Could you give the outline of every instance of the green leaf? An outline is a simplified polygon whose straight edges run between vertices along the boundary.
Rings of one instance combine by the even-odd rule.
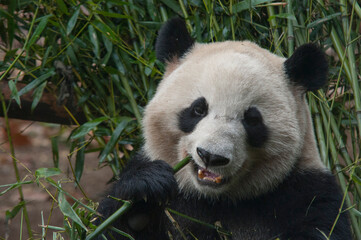
[[[162,2],[167,6],[172,9],[172,10],[178,14],[183,17],[184,15],[179,5],[176,1],[172,0],[161,0],[161,2]]]
[[[129,16],[120,14],[111,12],[101,11],[94,11],[97,13],[104,16],[109,17],[115,18],[128,19],[133,19]]]
[[[82,143],[77,146],[79,148],[76,155],[75,170],[75,175],[77,182],[81,182],[80,181],[83,171],[84,167],[85,151],[84,141],[85,141],[84,137],[83,137],[78,140]]]
[[[287,13],[279,13],[281,14],[277,14],[269,17],[268,20],[269,21],[270,21],[275,18],[280,18],[287,19],[295,21],[297,20],[295,16],[293,14]]]
[[[1,184],[0,188],[4,187],[8,187],[8,188],[1,192],[0,191],[0,196],[4,195],[4,194],[13,189],[17,188],[22,185],[26,184],[30,184],[34,182],[32,181],[27,181],[23,182],[10,184],[2,185]]]
[[[15,98],[15,100],[20,107],[21,105],[20,96],[19,96],[16,86],[15,82],[12,80],[11,79],[8,83],[9,88],[11,91],[11,95],[14,100]]]
[[[118,35],[114,33],[114,32],[109,26],[102,22],[98,20],[96,20],[92,22],[92,25],[105,35],[108,38],[112,41],[115,42],[119,42]]]
[[[328,21],[332,19],[341,15],[341,13],[339,12],[337,13],[331,14],[323,18],[319,19],[317,19],[317,20],[310,23],[305,27],[309,28],[307,29],[315,27],[317,25]]]
[[[68,203],[64,194],[61,190],[59,193],[58,200],[59,207],[61,211],[64,215],[65,216],[69,218],[79,225],[84,229],[87,231],[87,229],[79,217],[69,203]]]
[[[89,38],[92,43],[94,47],[93,50],[94,54],[97,58],[98,59],[100,58],[99,43],[99,42],[95,29],[94,31],[94,27],[91,25],[90,24],[88,28]]]
[[[77,7],[77,8],[73,15],[69,20],[68,24],[67,25],[66,35],[69,35],[72,31],[76,24],[80,10],[80,7]]]
[[[7,210],[6,213],[5,221],[7,221],[14,218],[23,207],[26,204],[24,203],[26,202],[22,201],[10,211]]]
[[[130,121],[132,121],[132,118],[126,117],[121,117],[120,120],[120,122],[116,128],[113,132],[112,136],[99,157],[99,162],[102,163],[107,155],[112,151],[118,140],[122,131],[123,131]]]
[[[351,176],[353,181],[359,185],[361,185],[361,178],[359,177],[355,174],[354,174]]]
[[[84,124],[76,129],[71,135],[71,139],[77,139],[84,136],[90,131],[92,130],[98,125],[104,121],[105,121],[109,118],[105,117],[101,117],[96,119],[95,119]]]
[[[46,85],[47,85],[47,81],[45,81],[41,84],[35,89],[33,93],[33,98],[34,96],[31,108],[32,113],[33,111],[38,104],[43,94],[43,91]]]
[[[240,2],[234,5],[233,4],[232,11],[233,14],[241,12],[245,10],[249,10],[249,9],[254,7],[259,4],[261,4],[267,2],[272,2],[275,0],[255,0],[249,1],[251,0],[247,0]]]
[[[69,13],[66,5],[63,0],[56,0],[56,2],[60,10],[67,15],[69,15]]]
[[[41,19],[39,24],[35,30],[26,47],[27,48],[28,48],[37,41],[47,24],[48,23],[48,19],[54,15],[52,15],[51,14],[40,18],[37,20]]]
[[[17,2],[15,1],[8,1],[8,13],[12,14],[11,15],[6,17],[7,19],[7,23],[8,37],[10,49],[12,48],[13,41],[15,34],[15,30],[18,30],[17,26],[16,28],[16,23],[14,20],[14,13],[16,9],[17,5]]]
[[[57,168],[59,167],[59,158],[58,141],[58,137],[56,136],[57,137],[52,137],[51,140],[52,149],[53,161],[54,167]]]
[[[38,178],[45,178],[61,174],[62,172],[61,173],[60,169],[56,168],[40,168],[35,171],[35,176]]]
[[[34,88],[38,86],[44,82],[45,80],[54,75],[55,75],[55,72],[53,68],[52,67],[49,71],[36,79],[35,79],[28,84],[18,92],[19,96],[20,96],[28,92]]]

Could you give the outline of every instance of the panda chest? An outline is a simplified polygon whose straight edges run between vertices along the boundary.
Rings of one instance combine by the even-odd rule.
[[[211,227],[193,221],[183,217],[173,216],[183,230],[185,235],[194,236],[198,239],[240,239],[244,240],[267,239],[272,239],[280,233],[282,228],[282,225],[277,217],[277,210],[265,208],[265,206],[247,202],[238,204],[237,206],[230,204],[216,204],[204,202],[198,199],[199,200],[192,203],[188,202],[188,201],[173,207],[179,212],[208,224],[220,227],[218,230]],[[171,226],[171,231],[173,239],[183,239],[178,230]]]

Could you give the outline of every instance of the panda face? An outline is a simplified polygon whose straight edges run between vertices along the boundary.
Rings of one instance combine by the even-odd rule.
[[[292,169],[302,149],[304,133],[303,117],[308,114],[303,95],[303,91],[289,83],[283,67],[285,59],[278,57],[250,42],[225,42],[208,44],[196,44],[189,53],[174,66],[170,72],[166,72],[165,76],[158,88],[156,94],[146,109],[144,118],[145,152],[153,159],[161,159],[172,165],[187,156],[191,156],[192,161],[176,175],[181,190],[185,193],[202,195],[218,198],[224,195],[230,198],[250,198],[270,190],[280,182]]]

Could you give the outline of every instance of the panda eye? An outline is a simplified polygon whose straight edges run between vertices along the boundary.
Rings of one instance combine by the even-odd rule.
[[[200,98],[200,99],[195,101],[193,104],[193,109],[192,107],[193,113],[193,115],[197,117],[203,117],[207,115],[208,107],[206,100],[204,98]]]
[[[207,112],[204,106],[195,106],[193,110],[194,114],[198,116],[202,116],[201,117],[206,115],[206,111]]]
[[[179,128],[182,132],[188,133],[192,132],[196,126],[208,113],[208,105],[206,99],[203,97],[197,98],[199,99],[194,100],[192,104],[187,108],[183,109],[179,114],[178,120]]]
[[[257,108],[253,107],[251,107],[245,112],[244,117],[245,118],[241,121],[248,126],[253,127],[261,125],[263,121],[261,113],[259,112]]]

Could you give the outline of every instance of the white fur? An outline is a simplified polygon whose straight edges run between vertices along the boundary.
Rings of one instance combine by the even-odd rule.
[[[292,85],[286,77],[283,66],[284,59],[272,54],[252,43],[246,42],[229,42],[206,44],[196,44],[190,52],[182,59],[174,61],[179,65],[170,64],[171,68],[166,74],[158,88],[156,94],[146,108],[144,119],[145,151],[153,159],[161,159],[173,165],[190,153],[197,165],[204,166],[196,152],[197,147],[203,148],[211,153],[230,158],[230,163],[224,166],[209,168],[213,172],[230,177],[231,181],[222,187],[215,188],[199,184],[190,164],[183,169],[176,175],[180,188],[185,192],[194,193],[196,188],[198,193],[213,197],[224,195],[234,199],[254,197],[270,190],[280,183],[296,164],[302,168],[323,168],[314,139],[311,120],[303,95],[303,89]],[[256,107],[261,113],[265,124],[269,131],[269,138],[262,148],[253,148],[247,145],[245,129],[242,124],[243,114],[250,107]],[[209,107],[207,116],[199,122],[194,130],[187,134],[178,129],[178,114],[199,97],[205,97]]]

